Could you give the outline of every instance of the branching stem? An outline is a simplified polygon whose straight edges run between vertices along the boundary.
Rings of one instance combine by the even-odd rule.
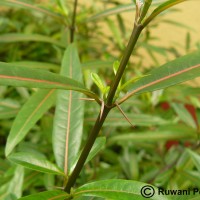
[[[109,108],[105,107],[104,108],[103,113],[100,112],[93,128],[92,129],[87,141],[82,152],[76,165],[72,173],[69,178],[66,187],[63,189],[68,193],[70,193],[71,187],[74,185],[77,178],[81,171],[89,153],[95,141],[102,126],[110,110]]]
[[[69,177],[66,185],[64,189],[67,193],[70,193],[71,188],[72,188],[76,181],[81,171],[93,145],[97,137],[110,110],[114,107],[114,103],[113,102],[116,91],[120,81],[122,77],[128,62],[139,36],[143,29],[143,26],[139,24],[135,24],[130,38],[126,49],[124,53],[118,70],[110,89],[107,99],[106,103],[103,102],[102,107],[103,105],[103,109],[101,109],[99,114],[89,136],[77,163],[72,173]],[[71,40],[73,40],[73,33],[71,33]],[[75,10],[76,8],[77,0],[76,2],[75,0]],[[73,18],[75,19],[75,14]]]
[[[117,88],[121,79],[123,75],[130,57],[137,41],[142,30],[143,30],[143,26],[141,25],[135,24],[130,38],[128,43],[127,48],[126,48],[119,66],[119,68],[112,84],[108,95],[107,102],[107,103],[109,106],[113,104],[114,95],[115,95]]]

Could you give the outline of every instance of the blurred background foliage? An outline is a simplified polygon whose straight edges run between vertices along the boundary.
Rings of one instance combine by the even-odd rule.
[[[198,81],[192,81],[187,84],[183,84],[166,89],[136,96],[122,104],[122,108],[135,127],[132,127],[116,108],[111,112],[101,132],[101,136],[106,136],[107,140],[105,147],[95,158],[86,165],[82,172],[77,184],[82,184],[89,181],[112,178],[119,178],[137,180],[172,189],[183,189],[191,187],[200,187],[199,174],[200,170],[199,141],[200,106]],[[4,62],[10,62],[31,68],[38,68],[55,72],[59,72],[62,55],[69,42],[70,25],[73,7],[73,1],[56,0],[46,1],[39,0],[35,1],[28,0],[21,3],[17,1],[0,1],[0,60]],[[90,76],[90,72],[95,72],[103,79],[106,84],[110,84],[114,76],[112,68],[113,62],[120,59],[126,44],[129,38],[133,23],[134,15],[134,1],[104,0],[79,1],[76,25],[76,40],[81,60],[85,85],[98,93],[98,89],[93,82]],[[189,1],[171,9],[158,17],[143,33],[138,43],[128,66],[126,74],[123,78],[124,83],[134,76],[140,76],[163,63],[200,48],[199,37],[197,25],[200,17],[198,12],[194,11],[198,9],[199,1]],[[22,195],[26,195],[41,191],[54,189],[56,187],[62,187],[62,181],[60,177],[44,174],[17,166],[5,159],[4,150],[7,137],[14,119],[23,105],[36,89],[17,88],[0,86],[0,199],[6,200],[16,199]],[[18,145],[17,150],[36,153],[54,162],[51,137],[54,112],[53,106],[31,130],[25,140]],[[93,124],[99,108],[95,103],[85,101],[85,117],[83,145],[87,137],[88,132]],[[154,5],[164,1],[155,0]]]

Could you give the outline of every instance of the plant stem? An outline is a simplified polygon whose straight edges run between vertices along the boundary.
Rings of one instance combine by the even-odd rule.
[[[129,59],[137,41],[141,32],[144,26],[135,24],[128,44],[123,56],[121,62],[115,78],[113,82],[107,98],[107,105],[104,106],[103,114],[100,110],[100,112],[94,126],[93,127],[86,143],[81,154],[77,163],[71,175],[70,175],[66,185],[64,189],[67,193],[70,193],[71,188],[75,183],[82,169],[90,151],[99,133],[100,129],[101,129],[106,118],[109,112],[112,108],[112,104],[116,90],[121,79]]]
[[[127,64],[134,48],[137,41],[142,30],[143,30],[143,27],[144,26],[135,24],[130,38],[128,43],[127,48],[126,48],[119,66],[119,68],[112,84],[108,95],[107,101],[107,105],[111,106],[113,102],[112,102],[118,86],[120,81],[122,77]]]
[[[75,26],[76,16],[76,12],[77,8],[78,0],[75,0],[74,3],[74,9],[72,19],[72,23],[70,29],[71,29],[70,32],[70,43],[73,43],[74,39]]]
[[[104,107],[104,109],[102,115],[101,114],[101,113],[99,114],[94,126],[93,129],[92,129],[87,141],[82,152],[76,165],[72,173],[69,178],[67,183],[64,189],[67,193],[71,193],[70,192],[71,187],[75,184],[75,182],[79,175],[81,171],[89,153],[95,141],[102,126],[110,110],[110,108]]]

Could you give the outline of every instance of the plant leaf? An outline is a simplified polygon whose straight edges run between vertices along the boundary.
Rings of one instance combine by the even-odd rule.
[[[111,67],[113,63],[112,61],[108,61],[94,60],[96,61],[91,61],[82,63],[82,67],[86,68],[87,69],[94,70],[94,67],[97,71],[99,69],[106,68],[110,68],[110,65]]]
[[[169,87],[174,85],[197,77],[200,76],[200,62],[199,58],[200,54],[200,51],[197,51],[190,54],[183,56],[165,64],[149,72],[149,75],[142,78],[136,82],[132,84],[130,84],[128,88],[129,90],[128,94],[126,94],[123,98],[119,100],[118,104],[121,103],[130,97],[135,94],[139,94]]]
[[[91,73],[91,77],[93,81],[96,85],[101,91],[103,93],[105,86],[103,82],[99,76],[99,75],[95,73]]]
[[[147,184],[140,182],[127,180],[113,179],[111,180],[104,180],[91,183],[82,186],[75,190],[74,195],[76,197],[81,195],[86,196],[93,196],[116,200],[129,200],[131,199],[144,200],[144,198],[141,194],[141,190],[144,186],[148,185]],[[157,200],[165,200],[169,198],[159,195],[155,192],[155,195],[150,199]],[[157,191],[155,187],[151,186],[155,191]]]
[[[124,12],[134,11],[135,9],[135,5],[132,3],[124,5],[118,5],[113,8],[110,8],[99,13],[89,18],[88,21],[92,21],[101,19],[109,16],[114,15],[120,14]],[[157,2],[153,2],[152,5],[157,6],[155,5],[159,5],[160,2],[158,0]]]
[[[163,125],[171,123],[171,122],[161,118],[161,117],[144,114],[134,114],[126,113],[127,118],[129,118],[129,119],[133,125],[140,126],[149,126],[147,127],[154,125]],[[122,115],[121,113],[116,113],[116,112],[114,113],[110,113],[110,115],[109,115],[104,123],[104,126],[114,126],[112,127],[121,126],[130,126],[130,125],[127,121]],[[85,122],[91,124],[95,122],[95,116],[93,117],[89,117],[85,119]]]
[[[9,156],[8,155],[8,159],[15,163],[23,166],[27,168],[31,169],[45,173],[56,174],[60,175],[65,176],[64,172],[58,167],[54,164],[45,159],[40,156],[37,155],[33,153],[27,152],[29,153],[23,152],[17,152],[19,153],[14,153]]]
[[[86,163],[90,161],[96,154],[97,156],[97,152],[98,154],[100,150],[101,151],[104,147],[106,142],[106,137],[98,137],[95,141],[95,142],[87,158]]]
[[[119,135],[116,135],[109,138],[109,144],[114,143],[124,143],[131,142],[135,143],[142,142],[155,142],[172,140],[191,139],[191,138],[196,139],[197,139],[197,136],[195,131],[190,129],[179,129],[177,130],[161,130],[149,131],[141,132],[127,133]],[[180,131],[183,130],[183,132]]]
[[[18,199],[19,200],[63,200],[67,198],[68,196],[69,198],[69,194],[66,193],[62,191],[52,190],[53,191],[48,191],[42,192],[35,194],[23,197]]]
[[[32,97],[27,101],[19,112],[13,123],[10,133],[7,140],[6,148],[5,153],[7,157],[12,151],[17,144],[25,137],[28,132],[42,116],[52,105],[54,103],[55,95],[55,89],[48,89],[46,90],[40,89],[32,95]]]
[[[12,64],[16,66],[30,68],[37,69],[50,70],[48,71],[52,70],[57,72],[59,70],[60,66],[55,64],[45,62],[29,61],[19,61],[15,62],[9,63]]]
[[[191,157],[194,164],[198,170],[199,172],[200,170],[200,155],[199,155],[196,153],[188,149],[187,148],[187,152]]]
[[[84,164],[86,164],[96,156],[98,152],[99,153],[104,147],[106,142],[106,137],[98,137],[95,141],[95,142],[86,160]],[[78,159],[79,159],[80,153],[79,153],[78,157],[77,155],[73,162],[70,173],[72,172],[74,168],[76,163],[77,163]]]
[[[9,34],[4,34],[0,35],[0,43],[4,43],[17,42],[31,42],[29,41],[41,42],[50,43],[56,45],[60,47],[65,48],[65,45],[62,43],[47,36],[36,34],[32,34],[16,33],[7,33]]]
[[[53,136],[53,146],[54,152],[58,166],[64,170],[67,175],[72,168],[72,162],[74,158],[78,153],[80,146],[82,138],[83,117],[84,113],[84,102],[80,100],[82,94],[76,92],[70,91],[59,91],[57,99],[55,117],[54,121]],[[74,44],[69,45],[64,54],[61,70],[61,75],[67,76],[82,83],[82,75],[81,66],[77,50]]]
[[[162,12],[173,6],[182,2],[186,1],[188,0],[169,0],[165,2],[158,6],[151,14],[144,22],[143,25],[144,27],[148,25],[154,18]]]
[[[181,120],[183,120],[186,124],[195,129],[197,128],[196,125],[196,124],[193,118],[192,117],[192,116],[184,106],[183,104],[173,103],[171,104],[177,114]]]
[[[81,84],[81,83],[69,78],[53,73],[42,70],[36,69],[29,69],[25,67],[21,67],[13,65],[8,63],[0,62],[0,85],[8,85],[18,87],[34,88],[55,89],[73,90],[81,92],[95,99],[98,99],[97,95],[90,91]]]
[[[1,108],[0,106],[0,119],[7,119],[15,117],[19,111],[20,110],[15,108],[11,108],[5,107],[7,108]]]
[[[16,166],[16,167],[15,171],[14,176],[11,180],[8,187],[8,193],[14,194],[17,198],[21,197],[22,193],[23,184],[24,178],[24,168],[21,166]]]
[[[121,50],[122,50],[124,45],[123,44],[122,35],[121,35],[118,27],[116,27],[116,22],[112,21],[114,20],[107,19],[104,21],[106,21],[109,28],[112,33],[113,37],[113,39],[117,45],[118,45]]]
[[[111,15],[115,15],[123,12],[130,11],[134,10],[135,8],[135,6],[132,2],[131,4],[123,5],[119,5],[113,8],[108,9],[103,11],[104,12],[101,12],[89,18],[88,21],[91,21],[100,19]]]
[[[51,11],[46,9],[47,8],[42,8],[42,7],[27,3],[28,2],[24,2],[17,0],[1,0],[0,3],[0,5],[15,7],[23,8],[25,9],[29,9],[31,10],[40,12],[60,20],[61,21],[63,21],[63,17]]]

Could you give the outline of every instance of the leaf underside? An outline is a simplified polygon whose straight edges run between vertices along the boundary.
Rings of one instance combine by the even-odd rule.
[[[53,146],[54,152],[58,166],[64,170],[66,175],[68,174],[73,164],[74,157],[77,156],[80,147],[82,136],[83,121],[84,107],[84,102],[80,100],[82,94],[72,91],[59,91],[57,98],[56,109],[54,121],[53,138]],[[63,58],[61,70],[61,75],[69,77],[82,83],[82,76],[81,65],[79,60],[78,53],[74,44],[70,44],[66,50]]]
[[[16,118],[15,119],[10,132],[7,140],[5,152],[7,157],[10,154],[14,148],[26,135],[35,124],[49,108],[53,105],[55,97],[55,89],[51,89],[43,90],[45,89],[40,89],[32,95],[32,97],[27,101],[19,112]]]
[[[200,76],[200,61],[199,59],[200,55],[200,51],[197,51],[190,54],[183,56],[165,64],[149,72],[149,75],[146,76],[142,78],[136,82],[128,86],[128,90],[129,90],[128,94],[124,96],[121,100],[119,100],[120,103],[124,101],[128,98],[133,95],[140,94],[169,87],[195,78],[199,76]]]

